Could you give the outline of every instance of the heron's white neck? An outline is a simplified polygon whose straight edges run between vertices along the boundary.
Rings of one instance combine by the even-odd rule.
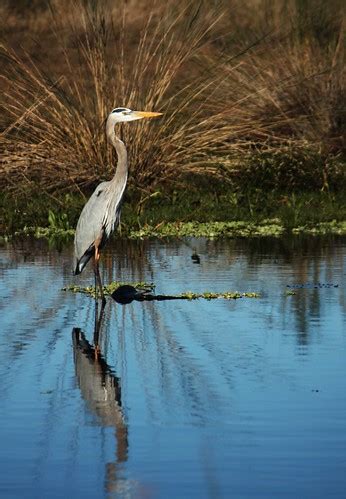
[[[106,133],[108,141],[111,143],[116,150],[118,160],[116,172],[112,180],[112,182],[120,183],[125,182],[126,184],[128,171],[127,156],[127,150],[125,145],[115,134],[114,127],[114,123],[107,121],[106,128]]]

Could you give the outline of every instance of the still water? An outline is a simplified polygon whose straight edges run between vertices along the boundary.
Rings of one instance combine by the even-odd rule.
[[[0,498],[197,498],[300,497],[305,498],[346,497],[346,354],[345,239],[295,239],[287,240],[226,240],[214,242],[202,239],[135,242],[113,241],[103,259],[103,280],[154,281],[157,293],[172,295],[187,291],[260,291],[260,299],[133,302],[123,306],[109,298],[98,330],[101,354],[94,358],[95,308],[92,298],[61,290],[70,283],[85,285],[93,283],[92,268],[75,278],[71,275],[72,245],[57,251],[43,242],[18,242],[0,249],[1,280],[0,383]]]

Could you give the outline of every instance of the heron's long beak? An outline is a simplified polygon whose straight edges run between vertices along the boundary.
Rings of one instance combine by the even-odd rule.
[[[139,111],[133,111],[133,113],[136,117],[141,118],[151,118],[160,116],[164,113],[155,112]]]

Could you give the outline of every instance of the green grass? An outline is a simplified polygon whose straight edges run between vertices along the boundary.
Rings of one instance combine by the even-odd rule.
[[[258,223],[267,218],[279,218],[285,227],[291,227],[297,224],[327,222],[335,219],[339,221],[346,220],[346,206],[344,193],[316,192],[302,192],[288,193],[284,191],[264,191],[260,188],[234,191],[230,188],[214,189],[206,186],[198,189],[175,191],[170,194],[159,193],[147,203],[139,215],[133,208],[130,201],[124,204],[122,219],[132,226],[148,224],[155,225],[161,222],[194,221],[204,222],[221,221],[237,221],[242,220]]]
[[[196,236],[211,237],[243,237],[280,236],[286,232],[318,234],[330,233],[345,234],[346,207],[344,193],[316,192],[298,192],[289,194],[277,192],[265,192],[253,189],[246,192],[236,192],[230,188],[209,184],[200,184],[199,189],[174,191],[168,194],[157,192],[156,196],[150,198],[145,205],[138,206],[131,198],[131,191],[127,195],[122,212],[120,232],[121,237],[139,238]],[[31,235],[59,240],[71,238],[85,200],[82,196],[63,195],[59,199],[46,196],[35,197],[28,193],[19,198],[3,195],[0,199],[1,237],[8,238],[18,234]]]

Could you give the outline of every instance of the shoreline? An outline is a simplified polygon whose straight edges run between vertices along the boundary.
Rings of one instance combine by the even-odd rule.
[[[346,221],[336,221],[313,223],[291,227],[286,227],[277,219],[266,219],[259,223],[242,221],[218,222],[200,222],[196,221],[186,222],[161,222],[155,226],[147,224],[139,228],[132,227],[125,229],[121,226],[121,230],[115,233],[114,238],[134,240],[143,240],[155,238],[160,239],[166,239],[192,237],[212,239],[225,238],[255,238],[295,236],[305,235],[314,236],[327,236],[331,235],[346,236]],[[34,227],[26,227],[18,231],[0,236],[0,243],[3,244],[22,237],[33,237],[37,239],[55,239],[66,242],[73,239],[74,229],[70,228]]]

